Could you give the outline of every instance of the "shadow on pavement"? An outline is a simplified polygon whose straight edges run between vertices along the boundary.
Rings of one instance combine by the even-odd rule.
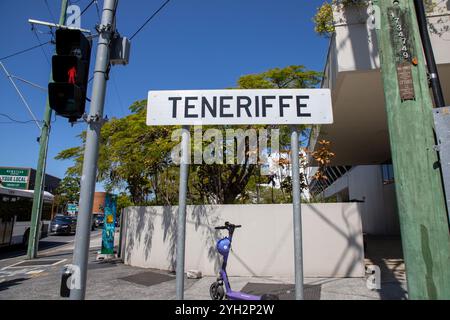
[[[22,256],[27,254],[27,248],[22,245],[13,245],[8,247],[0,248],[0,260]],[[39,251],[54,248],[68,244],[66,242],[52,241],[42,241],[42,239],[39,243]]]
[[[0,291],[3,291],[9,289],[10,287],[18,285],[22,283],[24,281],[29,279],[27,278],[19,278],[15,279],[6,281],[0,282]]]

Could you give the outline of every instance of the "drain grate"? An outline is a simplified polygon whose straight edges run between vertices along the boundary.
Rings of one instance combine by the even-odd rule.
[[[255,295],[272,294],[278,295],[280,300],[295,300],[295,284],[287,284],[265,283],[248,283],[242,288],[241,292],[243,292]],[[321,290],[321,285],[304,285],[304,300],[320,300]]]
[[[163,282],[170,281],[175,279],[175,277],[165,274],[148,271],[149,272],[144,272],[129,276],[121,278],[120,279],[137,284],[146,286],[150,286],[158,284]]]
[[[14,268],[41,266],[53,266],[58,264],[66,260],[67,259],[36,259],[34,260],[25,260],[5,268]]]

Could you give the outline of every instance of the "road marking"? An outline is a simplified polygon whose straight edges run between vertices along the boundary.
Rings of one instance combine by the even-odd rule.
[[[44,249],[38,252],[41,254],[47,254],[53,252],[63,251],[69,249],[73,249],[73,247],[67,248],[67,246],[72,245],[75,241],[75,237],[73,240],[69,240],[59,247],[53,248]],[[21,259],[22,259],[27,256],[25,255],[10,258],[0,259],[0,262],[4,262],[12,260]],[[96,231],[96,232],[92,234],[91,241],[97,238],[101,238],[102,236],[102,231]]]
[[[59,261],[52,264],[51,266],[55,266],[64,262],[68,260],[67,259],[63,259]]]
[[[40,273],[44,271],[45,270],[34,270],[27,272],[24,274],[29,275],[35,275]]]
[[[24,261],[19,261],[9,266],[4,267],[1,269],[0,270],[6,270],[8,268],[14,267],[14,266],[19,264],[23,262]]]
[[[37,260],[37,262],[41,262],[44,264],[28,265],[19,265],[25,262],[29,262],[31,260],[25,260],[19,261],[13,264],[2,268],[1,270],[4,270],[14,268],[30,269],[34,268],[47,267],[55,266],[64,262],[68,260],[66,259],[61,259],[57,261],[50,264],[45,264],[46,261],[50,261],[47,259],[48,260],[44,259],[40,260]],[[52,261],[54,260],[49,260]]]

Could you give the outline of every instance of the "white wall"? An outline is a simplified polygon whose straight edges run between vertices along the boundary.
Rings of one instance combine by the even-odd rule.
[[[365,201],[362,205],[362,226],[365,233],[377,235],[394,235],[399,234],[399,224],[396,206],[395,189],[395,184],[383,185],[381,165],[360,165],[353,168],[333,183],[330,187],[325,190],[324,197],[329,197],[347,188],[348,188],[350,201],[354,200]]]
[[[200,270],[206,275],[216,275],[221,262],[215,248],[215,244],[221,233],[214,230],[214,226],[220,225],[227,221],[244,226],[235,232],[228,268],[229,274],[235,276],[294,276],[292,205],[283,204],[279,205],[236,205],[188,206],[186,233],[186,270],[195,269]],[[363,243],[359,204],[351,203],[334,203],[330,204],[320,204],[302,205],[304,265],[304,273],[306,277],[362,277],[364,273],[364,262]],[[175,270],[176,218],[177,207],[130,207],[125,210],[125,231],[123,235],[123,255],[125,263],[134,266],[167,270]]]
[[[333,45],[337,49],[336,51],[339,72],[352,71],[366,71],[380,68],[379,51],[375,29],[371,29],[366,22],[369,17],[367,13],[367,8],[363,7],[351,7],[339,10],[335,7],[334,12],[334,17],[336,33]],[[433,13],[427,13],[429,23],[435,30],[430,30],[430,37],[437,64],[446,64],[450,63],[450,57],[448,53],[450,50],[450,30],[447,30],[450,23],[450,12],[447,7],[450,0],[445,0],[439,2]]]

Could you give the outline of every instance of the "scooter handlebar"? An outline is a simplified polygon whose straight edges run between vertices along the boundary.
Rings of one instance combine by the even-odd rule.
[[[214,228],[217,230],[220,230],[232,228],[239,228],[243,226],[239,225],[235,225],[228,222],[227,223],[226,221],[224,226],[219,226]]]

